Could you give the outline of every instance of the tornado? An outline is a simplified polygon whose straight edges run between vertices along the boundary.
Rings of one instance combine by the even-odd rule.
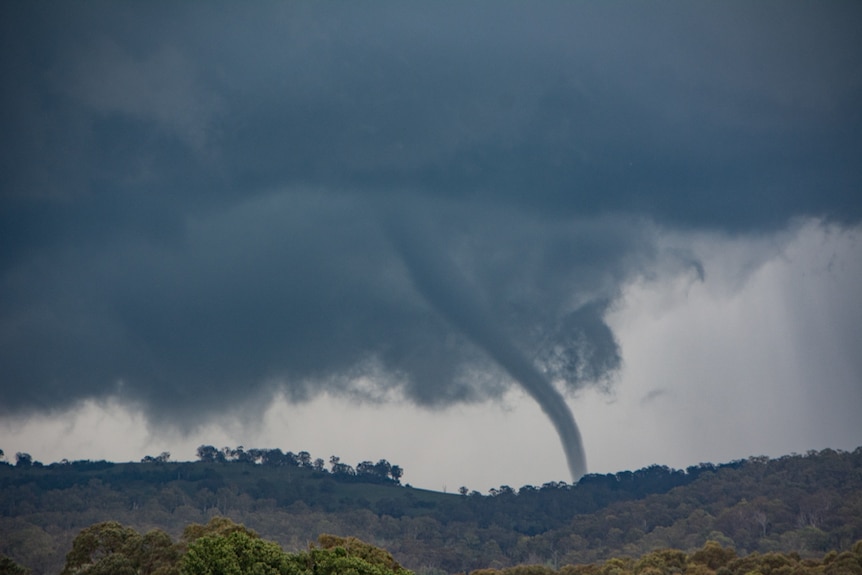
[[[551,421],[560,439],[573,482],[577,482],[587,471],[586,459],[578,426],[563,397],[551,383],[505,335],[500,326],[496,324],[490,311],[482,302],[452,261],[432,246],[427,233],[423,234],[420,225],[413,221],[409,223],[403,219],[390,217],[384,222],[387,234],[405,266],[416,289],[431,307],[491,358],[523,388],[538,404]]]

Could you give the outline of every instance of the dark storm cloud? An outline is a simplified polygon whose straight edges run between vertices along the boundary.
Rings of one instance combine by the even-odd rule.
[[[621,363],[621,352],[603,317],[625,281],[645,271],[656,256],[655,226],[756,233],[781,226],[795,216],[823,217],[850,224],[859,222],[862,144],[861,10],[853,2],[817,6],[793,3],[641,4],[343,4],[177,5],[164,4],[4,5],[2,9],[2,153],[0,157],[0,409],[7,414],[67,406],[85,398],[114,394],[141,403],[152,417],[192,422],[280,388],[299,400],[323,389],[350,391],[354,379],[370,374],[381,387],[397,386],[419,404],[440,405],[492,396],[506,388],[494,356],[415,287],[409,262],[382,229],[385,218],[409,217],[434,233],[422,240],[450,260],[518,351],[551,380],[572,387],[607,382]]]

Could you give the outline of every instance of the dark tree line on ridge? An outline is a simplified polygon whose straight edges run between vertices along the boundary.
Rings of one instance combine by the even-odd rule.
[[[392,464],[385,459],[380,459],[376,462],[365,460],[358,463],[355,467],[342,462],[339,456],[332,455],[329,459],[330,470],[327,470],[325,461],[320,458],[313,458],[307,450],[294,453],[290,451],[284,452],[278,448],[255,448],[245,449],[242,445],[235,448],[226,446],[220,449],[210,445],[200,445],[195,452],[199,461],[205,463],[240,463],[278,467],[285,466],[302,468],[328,474],[339,480],[399,484],[405,472],[402,467]],[[41,462],[33,460],[29,453],[17,452],[15,468],[45,467]],[[167,463],[172,455],[166,451],[156,456],[146,455],[141,459],[141,463]],[[70,461],[64,458],[58,463],[50,464],[48,468],[75,464],[79,466],[94,463],[89,461]],[[10,465],[4,460],[4,452],[0,448],[0,465]]]
[[[268,449],[251,448],[245,450],[242,445],[235,448],[225,447],[220,450],[210,445],[201,445],[197,450],[198,461],[211,463],[215,462],[222,463],[232,462],[273,466],[293,466],[330,474],[339,479],[357,479],[370,482],[390,482],[398,485],[405,471],[400,466],[391,464],[386,459],[380,459],[375,463],[371,461],[361,461],[354,467],[341,461],[340,457],[333,455],[329,458],[330,470],[326,469],[326,462],[320,458],[313,458],[309,452],[301,451],[295,454],[291,451],[285,452],[278,448]]]

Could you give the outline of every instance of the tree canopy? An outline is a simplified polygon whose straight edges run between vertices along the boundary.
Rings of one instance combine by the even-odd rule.
[[[177,544],[162,532],[150,532],[142,536],[134,530],[114,522],[105,522],[85,528],[75,539],[62,575],[405,575],[414,575],[399,564],[388,551],[355,538],[323,534],[305,550],[287,553],[275,542],[262,539],[253,531],[224,517],[215,517],[206,525],[195,524],[187,526]],[[743,556],[715,541],[707,541],[701,548],[689,553],[674,548],[660,548],[638,557],[615,557],[593,563],[566,564],[558,568],[545,564],[524,564],[501,569],[483,568],[471,570],[473,575],[862,575],[862,539],[845,552],[830,551],[820,558],[802,559],[798,553],[754,553]],[[26,575],[26,571],[6,557],[0,555],[0,575]]]

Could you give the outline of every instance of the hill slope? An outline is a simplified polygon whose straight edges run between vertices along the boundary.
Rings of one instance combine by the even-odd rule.
[[[204,523],[213,516],[225,515],[280,543],[287,550],[303,549],[321,533],[355,536],[389,550],[404,565],[420,573],[453,572],[528,563],[559,565],[594,562],[613,556],[638,556],[664,546],[693,551],[713,539],[740,552],[796,551],[803,555],[821,555],[827,549],[845,550],[862,536],[862,447],[852,452],[822,451],[770,460],[760,457],[719,465],[704,464],[682,471],[656,466],[632,472],[586,476],[576,485],[557,483],[514,490],[503,485],[489,496],[444,494],[401,486],[393,482],[365,483],[313,469],[287,465],[273,466],[239,462],[133,463],[81,462],[43,467],[0,466],[0,550],[37,573],[58,573],[74,536],[86,525],[114,519],[141,532],[158,527],[176,537],[188,523]]]

